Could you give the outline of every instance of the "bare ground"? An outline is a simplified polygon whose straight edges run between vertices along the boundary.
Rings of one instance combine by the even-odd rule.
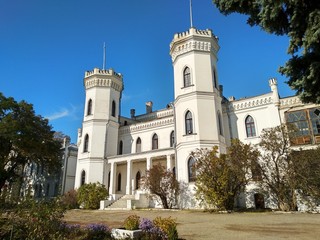
[[[181,210],[177,211],[173,210],[156,210],[151,210],[114,211],[98,210],[71,210],[66,213],[65,220],[70,223],[76,223],[84,225],[88,223],[103,223],[111,227],[121,227],[124,220],[128,215],[136,214],[142,217],[152,219],[158,216],[163,217],[171,217],[177,220],[179,237],[188,240],[202,240],[221,239],[225,240],[232,239],[285,239],[297,239],[301,240],[308,239],[320,239],[320,214],[294,213],[271,212],[265,213],[211,213],[200,211]]]

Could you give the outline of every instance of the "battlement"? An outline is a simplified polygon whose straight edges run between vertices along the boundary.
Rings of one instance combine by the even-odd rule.
[[[108,69],[104,70],[104,69],[95,68],[91,71],[86,71],[85,74],[85,78],[89,77],[93,75],[101,75],[114,76],[118,78],[122,79],[122,75],[121,73],[117,73],[112,69]]]
[[[176,33],[174,36],[174,40],[186,37],[190,35],[194,35],[205,36],[211,37],[214,36],[211,29],[201,30],[196,29],[194,28],[190,28],[190,29],[184,32],[180,33]]]
[[[210,29],[203,30],[199,30],[194,28],[190,28],[190,29],[184,32],[175,34],[173,39],[170,45],[170,53],[173,62],[179,55],[195,50],[207,52],[211,52],[214,54],[219,51],[218,37],[214,35]]]

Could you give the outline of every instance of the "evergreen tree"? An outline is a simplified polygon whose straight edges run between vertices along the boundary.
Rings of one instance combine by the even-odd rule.
[[[260,26],[264,31],[278,35],[287,35],[290,39],[288,50],[288,54],[292,56],[283,67],[279,68],[280,73],[288,77],[288,85],[297,92],[303,102],[307,102],[320,103],[320,21],[320,1],[312,0],[294,0],[290,1],[284,0],[279,1],[259,0],[248,1],[246,0],[213,0],[213,2],[223,14],[227,15],[235,12],[249,16],[247,23],[252,26]]]

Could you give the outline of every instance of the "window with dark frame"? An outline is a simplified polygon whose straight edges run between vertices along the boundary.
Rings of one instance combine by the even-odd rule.
[[[89,142],[89,136],[87,133],[85,136],[84,143],[83,152],[88,152]]]
[[[175,142],[175,140],[174,131],[172,131],[170,135],[170,147],[173,147]]]
[[[245,122],[246,131],[247,137],[255,137],[256,135],[255,125],[254,120],[252,117],[252,115],[251,117],[250,115],[246,117]]]
[[[192,115],[190,111],[187,111],[186,115],[185,116],[185,121],[186,135],[194,133],[193,132],[193,122]]]
[[[87,115],[92,115],[92,99],[89,99],[87,106]]]
[[[81,179],[80,186],[84,185],[85,184],[86,172],[83,170],[81,173]]]
[[[116,115],[116,104],[114,100],[112,102],[112,110],[111,114],[114,118]]]
[[[190,157],[188,161],[188,176],[189,182],[195,182],[196,180],[195,162],[195,159],[192,157]]]
[[[158,149],[158,138],[157,134],[154,134],[152,138],[152,150]]]
[[[141,139],[139,136],[136,142],[136,153],[140,153],[141,151]]]
[[[119,144],[119,155],[122,155],[123,153],[123,141],[120,141]]]
[[[184,82],[184,87],[188,87],[191,86],[191,75],[190,70],[187,66],[184,70],[183,74]]]

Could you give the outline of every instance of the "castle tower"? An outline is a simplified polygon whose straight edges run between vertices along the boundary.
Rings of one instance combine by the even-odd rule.
[[[107,179],[105,179],[104,173],[107,167],[105,163],[106,157],[116,155],[117,153],[118,131],[119,127],[120,105],[121,96],[123,88],[123,84],[122,75],[115,72],[111,69],[105,71],[94,67],[94,71],[86,71],[84,79],[84,83],[86,94],[84,113],[82,128],[78,132],[78,158],[75,187],[77,188],[84,183],[100,181],[98,182],[106,184]]]
[[[221,101],[222,101],[222,86],[220,90],[218,82],[217,65],[217,55],[219,48],[217,37],[213,35],[212,30],[198,30],[192,27],[188,31],[181,33],[175,35],[170,45],[170,54],[172,58],[174,73],[175,116],[176,126],[176,139],[178,174],[178,179],[187,182],[191,182],[190,175],[190,165],[192,161],[190,157],[190,153],[198,148],[207,148],[211,149],[214,146],[218,146],[220,152],[225,152],[226,148],[223,125]]]

